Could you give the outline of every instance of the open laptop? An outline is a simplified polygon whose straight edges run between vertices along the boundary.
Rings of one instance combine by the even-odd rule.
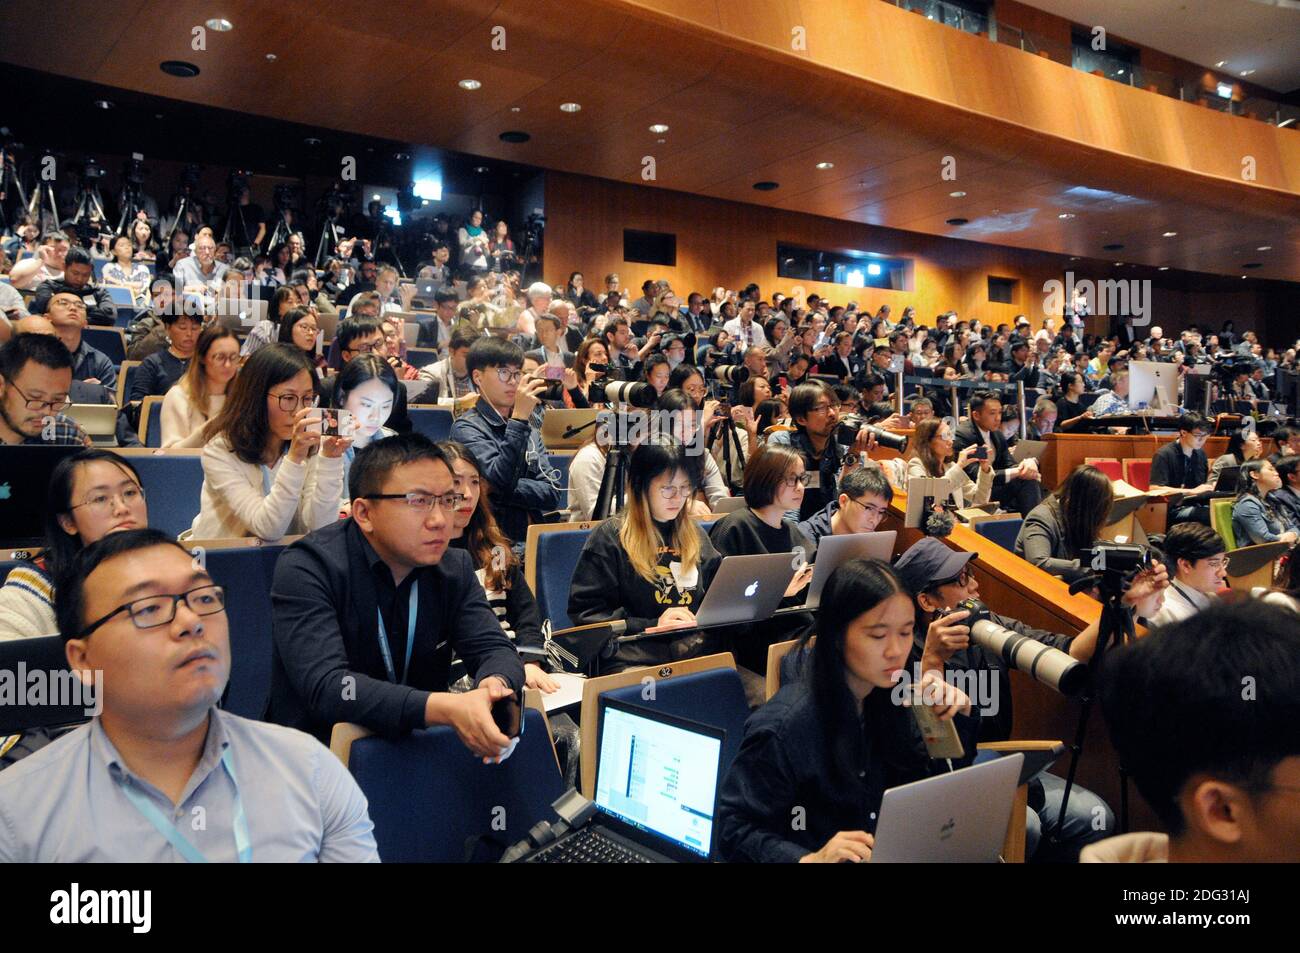
[[[868,558],[877,559],[887,563],[891,561],[897,535],[897,531],[882,531],[869,533],[838,535],[825,535],[819,540],[811,579],[805,604],[801,606],[778,609],[776,615],[816,610],[820,605],[820,597],[823,589],[834,570],[847,561],[858,558]]]
[[[53,471],[60,461],[83,448],[76,446],[58,446],[20,445],[0,447],[0,549],[14,548],[19,549],[44,545],[46,505]]]
[[[268,300],[247,298],[242,300],[232,301],[221,300],[218,304],[218,321],[222,326],[239,333],[246,333],[267,317],[269,304]]]
[[[703,627],[762,621],[772,616],[784,595],[785,590],[795,575],[794,560],[792,553],[726,556],[720,564],[695,615],[698,626]]]
[[[591,821],[527,858],[528,863],[640,863],[707,862],[715,851],[715,824],[724,730],[602,696],[599,701],[595,815]]]
[[[954,862],[963,863],[998,863],[1005,837],[1024,758],[1019,752],[884,791],[870,862],[874,863]]]

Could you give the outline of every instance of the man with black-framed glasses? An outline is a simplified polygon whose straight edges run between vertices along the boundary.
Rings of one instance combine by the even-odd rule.
[[[542,468],[546,453],[539,429],[530,421],[548,383],[543,377],[522,375],[524,355],[520,346],[492,335],[477,339],[470,347],[465,365],[479,395],[477,404],[454,421],[449,438],[463,444],[475,457],[490,488],[491,505],[501,530],[517,547],[523,544],[529,522],[538,522],[560,509],[562,502],[559,488]]]
[[[488,761],[507,756],[510,742],[493,723],[492,705],[524,687],[524,672],[518,655],[489,607],[468,553],[449,549],[453,512],[460,504],[450,463],[439,448],[420,434],[408,434],[377,441],[358,451],[349,473],[350,518],[311,533],[288,548],[277,563],[271,593],[273,612],[272,687],[267,719],[309,731],[324,741],[337,722],[353,722],[390,737],[438,723],[453,726],[468,749]],[[453,656],[462,660],[476,687],[460,695],[447,692]]]
[[[1171,527],[1164,540],[1165,563],[1174,574],[1162,607],[1146,621],[1148,626],[1163,625],[1189,618],[1213,605],[1226,586],[1228,560],[1224,541],[1212,528],[1194,522],[1185,522]]]
[[[76,422],[63,413],[71,404],[69,393],[72,386],[72,356],[56,336],[44,334],[20,334],[0,348],[0,445],[91,445],[91,439]]]
[[[140,529],[110,534],[78,553],[66,580],[59,583],[57,613],[69,664],[95,717],[0,774],[0,862],[362,862],[379,860],[365,798],[347,771],[325,747],[304,734],[224,712],[217,706],[228,680],[231,658],[224,592],[183,547],[157,530]]]

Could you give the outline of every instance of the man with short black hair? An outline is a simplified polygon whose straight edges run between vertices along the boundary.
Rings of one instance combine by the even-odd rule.
[[[10,279],[14,288],[21,290],[37,289],[42,283],[62,278],[65,268],[65,257],[71,249],[71,244],[66,234],[61,231],[53,230],[45,233],[34,257],[15,262],[10,271]]]
[[[1214,486],[1208,481],[1209,461],[1203,448],[1211,430],[1210,422],[1201,413],[1189,412],[1180,417],[1178,439],[1162,446],[1153,454],[1150,475],[1150,492],[1157,494],[1179,492],[1189,496],[1209,492]],[[1209,503],[1181,503],[1169,510],[1168,525],[1191,521],[1210,526]]]
[[[89,323],[99,326],[113,326],[116,318],[116,307],[112,302],[106,289],[96,286],[93,281],[93,264],[90,255],[80,247],[68,248],[65,255],[63,272],[60,276],[48,279],[38,286],[29,310],[33,315],[45,314],[54,295],[65,293],[70,294],[81,301]]]
[[[799,520],[806,521],[837,499],[839,480],[860,465],[860,453],[868,452],[875,445],[874,438],[865,427],[859,431],[851,448],[842,447],[834,437],[840,422],[840,404],[832,388],[820,380],[815,380],[793,387],[788,402],[790,417],[796,428],[795,432],[779,431],[771,435],[769,442],[776,445],[790,445],[804,457],[805,470],[810,476],[799,513]]]
[[[1150,627],[1183,620],[1213,605],[1225,586],[1228,563],[1225,543],[1212,528],[1193,522],[1185,522],[1172,527],[1166,535],[1164,542],[1165,563],[1174,574],[1161,609],[1146,622]]]
[[[46,334],[30,333],[16,335],[0,349],[0,445],[91,445],[91,439],[76,422],[63,413],[71,404],[68,394],[72,387],[72,356],[56,336]]]
[[[201,316],[172,311],[162,316],[168,340],[168,347],[149,355],[137,368],[131,379],[131,388],[128,401],[138,401],[152,395],[165,395],[177,382],[186,371],[195,352],[198,338],[203,328]]]
[[[893,489],[882,469],[872,460],[868,466],[861,466],[847,472],[838,482],[839,496],[810,518],[797,523],[797,529],[816,544],[824,536],[875,532],[881,521],[888,511],[893,498]]]
[[[1168,833],[1140,832],[1121,835],[1084,849],[1082,862],[1300,862],[1300,628],[1292,611],[1257,601],[1210,607],[1190,619],[1157,629],[1144,638],[1117,648],[1107,657],[1101,688],[1103,710],[1113,744],[1129,775]]]
[[[525,539],[529,523],[540,521],[544,515],[558,511],[561,505],[557,474],[550,468],[539,430],[532,425],[531,417],[548,382],[540,377],[522,377],[523,352],[516,344],[491,336],[477,339],[468,351],[467,368],[480,397],[476,404],[453,422],[450,437],[462,443],[475,456],[485,481],[489,484],[492,509],[502,532],[519,548]]]
[[[1268,459],[1276,467],[1283,457],[1289,455],[1300,455],[1300,427],[1283,426],[1276,429],[1272,435],[1277,449]]]
[[[234,715],[218,707],[229,678],[231,657],[225,592],[188,551],[159,531],[143,529],[112,533],[78,553],[69,573],[58,584],[57,614],[69,664],[99,710],[93,719],[0,773],[0,862],[362,862],[379,860],[365,798],[345,767],[323,745],[303,733]]]
[[[540,365],[565,366],[566,363],[572,365],[572,356],[564,346],[564,340],[561,334],[563,325],[559,317],[553,313],[548,311],[537,316],[535,324],[535,339],[536,347],[526,352],[524,356],[533,358]]]
[[[491,705],[522,689],[526,680],[518,654],[488,605],[468,552],[449,548],[453,512],[465,499],[455,492],[451,464],[444,452],[421,434],[408,434],[379,440],[358,451],[349,471],[350,518],[313,532],[288,548],[277,562],[271,591],[274,635],[269,719],[327,737],[334,723],[353,722],[390,737],[431,725],[450,724],[474,755],[491,762],[509,754],[510,741],[494,725]],[[447,692],[453,656],[463,661],[475,684],[475,690],[455,695]]]
[[[73,357],[73,380],[102,385],[112,394],[117,384],[117,371],[112,361],[102,352],[87,343],[82,334],[87,322],[86,306],[82,298],[70,292],[62,291],[50,297],[45,314],[53,325],[57,336]]]
[[[422,319],[419,323],[418,347],[436,348],[445,359],[455,329],[457,310],[459,300],[455,291],[448,288],[440,288],[434,295],[436,314],[434,320]]]
[[[1002,432],[1002,400],[993,391],[978,391],[973,394],[969,403],[970,418],[957,427],[953,440],[953,452],[958,455],[968,446],[982,444],[987,446],[994,472],[994,486],[992,497],[997,502],[1026,516],[1042,499],[1041,477],[1035,461],[1031,457],[1017,464],[1011,456],[1007,439]],[[975,462],[965,469],[972,481],[978,481],[979,462]]]
[[[438,399],[458,399],[472,395],[475,391],[468,369],[467,362],[470,347],[481,335],[472,326],[465,324],[455,329],[450,340],[446,358],[434,364],[430,370],[432,383],[437,387],[436,393],[429,393],[424,402],[431,402]]]

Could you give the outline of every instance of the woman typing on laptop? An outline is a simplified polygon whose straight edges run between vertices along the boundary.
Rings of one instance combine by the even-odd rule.
[[[914,618],[911,597],[892,568],[878,560],[858,559],[844,564],[832,574],[822,594],[815,644],[806,636],[798,651],[806,652],[798,675],[749,719],[742,744],[723,785],[718,806],[719,842],[725,860],[759,862],[868,862],[884,790],[944,771],[943,763],[929,759],[911,711],[902,704],[897,683],[904,670],[912,643]],[[931,694],[931,711],[941,720],[954,719],[967,755],[974,753],[977,719],[970,716],[971,699],[930,671],[921,682]],[[961,611],[936,620],[937,636],[964,630]]]

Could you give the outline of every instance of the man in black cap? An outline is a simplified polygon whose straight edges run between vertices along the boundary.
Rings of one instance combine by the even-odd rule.
[[[1010,738],[1013,724],[1011,682],[1002,658],[971,639],[969,632],[931,642],[925,637],[931,623],[964,599],[979,600],[979,583],[970,564],[976,553],[954,551],[938,538],[924,537],[909,548],[894,566],[913,597],[916,616],[913,651],[909,660],[918,680],[923,671],[940,670],[951,683],[975,688],[970,694],[981,716],[979,741],[998,741]],[[1026,858],[1031,860],[1073,862],[1081,848],[1114,832],[1114,814],[1099,796],[1077,785],[1072,788],[1064,824],[1057,827],[1065,781],[1045,772],[1031,780],[1026,828]],[[991,623],[1057,649],[1083,662],[1090,659],[1096,646],[1099,625],[1095,621],[1076,636],[1039,630],[1010,617],[989,613]],[[1136,578],[1123,599],[1145,618],[1159,610],[1168,581],[1163,565]]]

